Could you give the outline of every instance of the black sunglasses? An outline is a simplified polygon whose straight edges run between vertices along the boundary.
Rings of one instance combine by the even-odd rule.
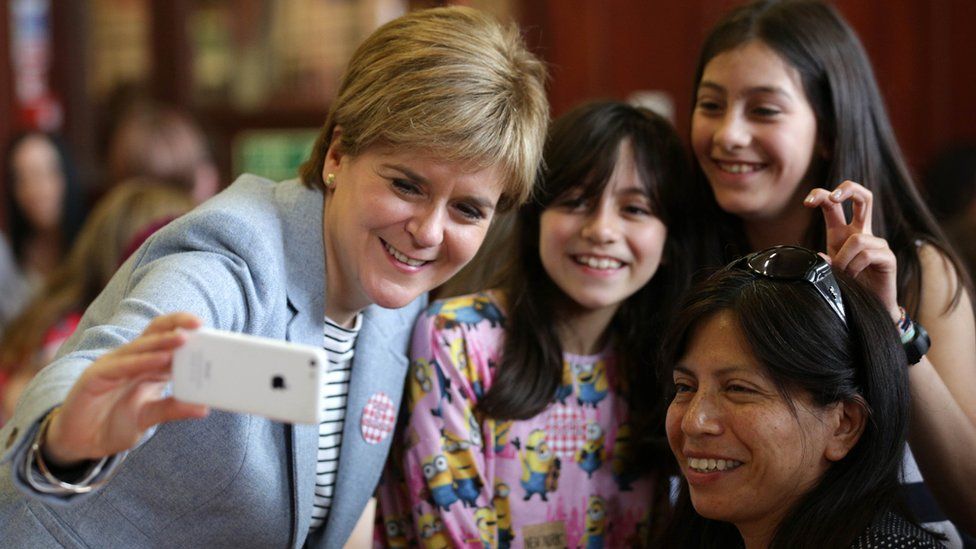
[[[830,265],[818,254],[808,249],[796,246],[780,245],[753,253],[730,263],[727,268],[740,269],[762,277],[783,281],[806,281],[812,285],[846,326],[846,314],[839,286],[832,273]]]

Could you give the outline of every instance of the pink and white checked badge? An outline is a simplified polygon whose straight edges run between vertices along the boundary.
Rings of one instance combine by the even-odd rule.
[[[363,410],[361,418],[361,429],[364,440],[370,444],[377,444],[386,438],[393,430],[395,425],[396,413],[391,399],[383,392],[372,394]]]
[[[564,459],[571,459],[579,448],[585,443],[585,419],[581,410],[578,408],[555,404],[549,407],[545,421],[545,430],[549,445],[556,455]]]

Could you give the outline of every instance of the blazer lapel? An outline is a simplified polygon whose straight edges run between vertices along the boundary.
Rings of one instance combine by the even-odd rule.
[[[394,412],[398,411],[408,362],[405,354],[413,322],[414,307],[394,311],[373,306],[366,310],[353,361],[340,456],[332,505],[322,537],[312,546],[325,547],[340,547],[345,542],[368,499],[372,495],[385,462],[393,435],[389,433],[377,443],[367,442],[362,429],[362,415],[370,398],[381,393],[389,397]]]
[[[288,181],[277,184],[275,196],[283,223],[283,231],[288,300],[293,316],[287,327],[286,337],[288,341],[317,346],[323,346],[325,279],[325,264],[323,234],[323,198],[321,192],[307,188],[297,181]],[[318,441],[318,425],[284,425],[289,429],[292,443],[291,463],[292,510],[292,538],[295,547],[301,547],[309,529],[313,502]]]

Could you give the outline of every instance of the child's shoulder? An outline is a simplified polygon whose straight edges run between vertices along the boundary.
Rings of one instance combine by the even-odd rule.
[[[505,320],[503,295],[498,290],[488,290],[480,292],[436,300],[429,305],[426,311],[426,316],[433,321],[435,326],[440,329],[467,328],[472,328],[480,324],[486,323],[491,327],[500,327],[504,325]]]

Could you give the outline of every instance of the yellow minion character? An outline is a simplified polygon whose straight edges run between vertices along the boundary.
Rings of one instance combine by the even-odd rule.
[[[406,549],[408,546],[408,541],[406,535],[406,531],[401,517],[392,517],[385,520],[386,538],[387,547],[391,549]]]
[[[573,365],[573,369],[578,386],[577,400],[580,405],[590,405],[595,408],[599,402],[605,398],[608,392],[608,384],[606,376],[606,364],[602,359],[596,362],[586,364],[578,363]]]
[[[498,535],[499,549],[505,549],[509,548],[514,537],[512,529],[509,499],[510,489],[506,483],[498,481],[495,485],[494,494],[492,502],[495,511],[498,530]]]
[[[601,498],[597,496],[590,496],[589,499],[586,514],[586,530],[581,545],[587,549],[602,549],[605,545],[605,536],[607,528],[607,517],[605,501]]]
[[[478,495],[483,484],[479,477],[474,456],[471,450],[472,442],[461,438],[446,430],[442,430],[441,444],[453,479],[456,493],[465,507],[474,507]],[[479,442],[481,437],[478,433]]]
[[[444,531],[443,523],[440,518],[431,514],[422,514],[418,523],[421,540],[426,549],[448,549],[452,546]]]
[[[433,389],[434,377],[434,372],[431,363],[425,359],[417,359],[411,363],[410,373],[407,384],[409,389],[409,399],[408,404],[410,409]]]
[[[497,521],[495,511],[488,507],[481,507],[476,510],[474,517],[478,529],[479,537],[483,549],[491,549],[494,545],[495,534]]]
[[[575,461],[579,464],[580,468],[587,472],[589,478],[591,478],[593,473],[603,464],[606,458],[606,453],[603,430],[597,423],[591,422],[586,424],[585,430],[586,441],[582,447],[577,450],[575,457]]]
[[[489,419],[493,428],[494,448],[494,452],[497,454],[502,454],[508,444],[509,440],[510,430],[514,420],[497,421],[493,419]]]
[[[524,448],[519,452],[522,466],[522,474],[520,482],[526,493],[523,499],[528,502],[532,495],[538,493],[543,501],[548,501],[546,493],[555,489],[552,472],[559,467],[559,462],[554,453],[550,448],[546,439],[546,432],[541,429],[535,429],[530,433]]]
[[[449,510],[451,505],[459,500],[454,484],[447,458],[441,453],[427,457],[422,464],[422,471],[430,493],[430,503],[444,510]]]

